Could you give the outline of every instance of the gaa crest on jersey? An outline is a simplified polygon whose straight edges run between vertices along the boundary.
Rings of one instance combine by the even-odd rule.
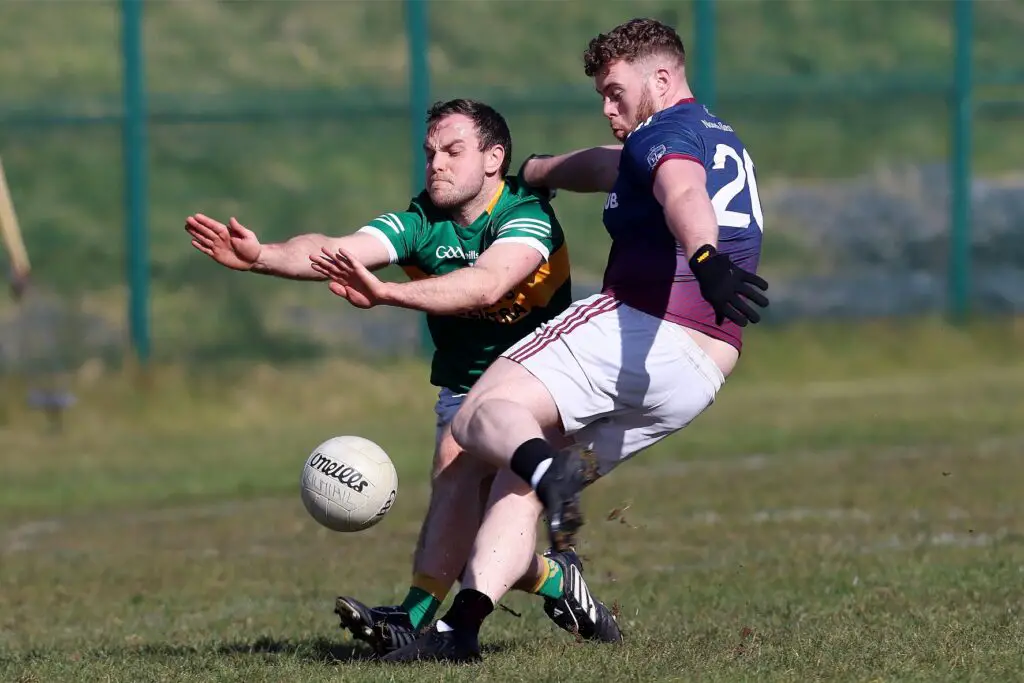
[[[646,160],[648,164],[649,168],[653,170],[662,157],[667,153],[666,145],[660,144],[651,148],[647,155]]]

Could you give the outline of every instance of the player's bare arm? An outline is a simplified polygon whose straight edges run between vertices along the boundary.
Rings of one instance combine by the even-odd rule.
[[[388,265],[390,261],[386,248],[373,236],[363,233],[355,233],[340,237],[332,237],[320,234],[306,234],[297,236],[285,242],[265,245],[259,258],[252,268],[254,272],[296,279],[315,280],[323,280],[322,276],[311,268],[309,255],[320,249],[329,251],[344,248],[363,266],[372,270]]]
[[[717,252],[719,227],[714,208],[706,189],[706,173],[703,166],[688,159],[675,158],[666,160],[656,171],[653,189],[654,195],[663,208],[667,225],[688,256],[691,270],[699,283],[702,296],[712,305],[716,315],[716,324],[721,325],[726,317],[741,326],[760,321],[760,314],[749,303],[765,308],[769,302],[762,292],[768,289],[768,283],[757,275],[744,270],[733,263],[727,254]]]
[[[663,208],[667,225],[688,256],[692,256],[704,245],[718,246],[718,221],[706,187],[706,173],[703,166],[691,160],[675,158],[666,160],[658,167],[654,179],[654,195]]]
[[[528,185],[584,193],[610,192],[616,179],[622,145],[610,145],[576,150],[565,154],[549,157],[535,157],[527,160],[522,169],[522,178]]]
[[[312,258],[316,269],[332,280],[331,290],[362,309],[377,305],[388,305],[422,311],[433,315],[452,315],[487,307],[499,301],[503,295],[522,282],[541,265],[544,257],[534,248],[523,244],[510,243],[493,245],[484,251],[472,267],[462,268],[446,275],[403,283],[382,282],[343,249],[329,259],[327,254]]]
[[[332,252],[344,247],[367,268],[374,269],[389,264],[387,248],[371,235],[360,233],[339,237],[313,233],[299,235],[280,243],[262,244],[255,233],[232,217],[226,225],[202,213],[187,217],[185,228],[192,238],[192,246],[226,267],[294,280],[325,280],[324,276],[311,267],[308,255],[325,248]]]

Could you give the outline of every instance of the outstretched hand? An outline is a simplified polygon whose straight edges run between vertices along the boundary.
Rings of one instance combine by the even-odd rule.
[[[192,246],[224,266],[237,270],[250,270],[259,258],[262,247],[256,235],[232,217],[227,225],[202,214],[195,214],[186,219],[185,229],[192,238]]]
[[[336,253],[332,254],[324,248],[321,254],[311,254],[312,269],[329,279],[329,288],[335,294],[345,299],[358,308],[369,309],[384,302],[385,284],[368,269],[350,252],[343,248],[339,248]]]

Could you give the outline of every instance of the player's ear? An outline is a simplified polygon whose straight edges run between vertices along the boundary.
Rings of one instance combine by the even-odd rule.
[[[485,172],[490,175],[500,172],[505,156],[505,148],[501,145],[494,145],[485,152]]]
[[[652,84],[654,88],[654,94],[658,96],[663,96],[670,90],[672,83],[672,75],[668,69],[664,67],[659,67],[654,71],[652,79]]]

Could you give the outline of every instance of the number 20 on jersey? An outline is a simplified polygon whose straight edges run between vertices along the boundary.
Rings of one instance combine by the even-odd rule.
[[[753,162],[745,148],[742,152],[742,156],[731,146],[719,143],[716,148],[712,170],[727,170],[728,162],[732,161],[735,165],[735,177],[719,189],[711,199],[720,227],[745,229],[750,226],[751,214],[728,209],[729,205],[745,188],[748,190],[753,217],[762,232],[764,228],[763,214],[756,182]]]

